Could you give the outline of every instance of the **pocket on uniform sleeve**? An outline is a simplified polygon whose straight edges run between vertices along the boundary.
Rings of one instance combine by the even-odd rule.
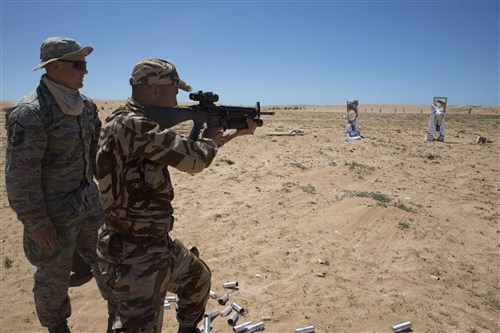
[[[163,165],[148,160],[144,160],[144,183],[146,187],[154,189],[159,192],[163,192],[169,190],[169,183],[166,178],[169,176],[165,174]]]

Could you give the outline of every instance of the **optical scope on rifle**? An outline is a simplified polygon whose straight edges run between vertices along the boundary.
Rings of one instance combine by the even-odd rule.
[[[214,103],[219,101],[219,96],[218,95],[213,93],[214,92],[207,92],[197,91],[199,92],[189,94],[189,99],[200,102],[210,102]]]
[[[246,107],[214,105],[220,99],[218,95],[211,92],[199,91],[195,93],[190,93],[189,98],[200,103],[198,104],[186,107],[146,107],[145,112],[148,117],[159,124],[162,129],[166,129],[172,127],[188,120],[192,120],[194,124],[189,136],[193,140],[197,139],[201,130],[206,125],[207,128],[216,127],[221,127],[225,129],[240,129],[247,128],[246,118],[252,119],[256,123],[257,127],[261,127],[264,123],[260,117],[262,115],[274,115],[274,112],[261,112],[259,102],[257,102],[255,107]]]

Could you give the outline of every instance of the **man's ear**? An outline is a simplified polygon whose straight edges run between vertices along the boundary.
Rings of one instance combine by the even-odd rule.
[[[157,98],[160,93],[160,90],[158,85],[154,84],[150,86],[150,94],[152,98]]]
[[[48,63],[45,67],[46,71],[49,72],[49,71],[54,72],[59,71],[61,67],[61,62],[57,61],[52,61],[54,62]]]
[[[144,93],[145,93],[145,96],[143,97],[147,98],[148,103],[155,105],[160,94],[160,89],[158,85],[153,85],[155,84],[148,86]]]
[[[48,77],[52,79],[57,81],[57,79],[60,75],[61,63],[58,61],[54,61],[50,63],[49,63],[45,66],[45,70]]]

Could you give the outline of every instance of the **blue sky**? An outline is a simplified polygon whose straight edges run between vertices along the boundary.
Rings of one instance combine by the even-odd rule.
[[[196,89],[219,93],[221,104],[252,105],[258,100],[263,105],[288,104],[342,104],[349,99],[358,99],[361,104],[430,104],[433,96],[447,96],[450,105],[499,105],[499,13],[499,0],[449,1],[150,1],[45,1],[1,0],[1,100],[15,100],[36,87],[44,70],[32,71],[39,61],[39,47],[43,40],[52,36],[63,36],[77,39],[81,44],[94,47],[94,52],[87,58],[89,71],[82,92],[95,99],[126,99],[130,93],[128,79],[135,63],[144,58],[154,57],[172,60],[176,65],[181,77]],[[188,101],[188,93],[179,92],[179,102]]]

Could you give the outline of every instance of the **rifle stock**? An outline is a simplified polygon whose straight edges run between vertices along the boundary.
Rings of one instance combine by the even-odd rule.
[[[186,107],[149,107],[145,108],[146,115],[151,119],[159,124],[161,129],[167,129],[186,121],[192,120],[194,124],[189,137],[194,140],[198,138],[200,130],[206,125],[207,128],[216,127],[221,127],[225,129],[240,129],[247,128],[246,118],[250,118],[256,123],[257,127],[261,127],[264,123],[260,117],[262,115],[274,115],[274,112],[260,112],[260,102],[257,102],[255,108],[249,107],[226,106],[213,104],[218,100],[218,96],[210,92],[200,92],[190,94],[190,99],[200,102],[199,104]]]

